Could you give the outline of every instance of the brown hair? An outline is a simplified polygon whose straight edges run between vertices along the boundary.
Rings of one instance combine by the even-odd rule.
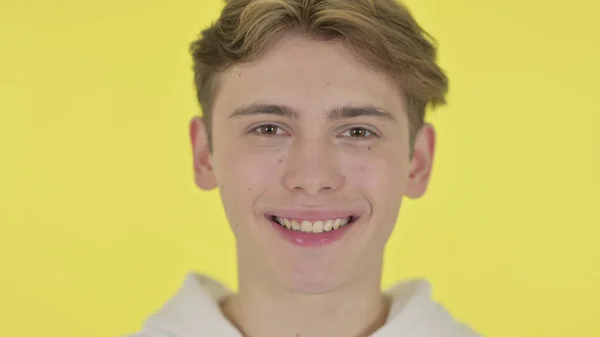
[[[335,39],[342,41],[363,61],[375,69],[391,75],[403,90],[406,97],[412,144],[416,133],[424,123],[426,106],[445,104],[445,96],[448,90],[448,78],[436,63],[436,49],[433,38],[419,26],[406,7],[393,0],[227,0],[219,19],[199,36],[190,46],[193,62],[194,78],[199,102],[202,108],[210,143],[211,137],[211,111],[218,86],[217,75],[235,64],[251,62],[261,56],[267,48],[286,33],[299,32],[312,38],[325,41]]]

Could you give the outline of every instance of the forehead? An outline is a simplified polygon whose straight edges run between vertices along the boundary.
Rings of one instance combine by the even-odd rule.
[[[259,59],[251,63],[237,65],[222,73],[219,79],[219,87],[215,98],[214,111],[219,114],[231,112],[240,106],[256,103],[283,104],[293,107],[300,111],[324,111],[343,105],[371,105],[378,106],[398,114],[403,114],[405,105],[404,98],[398,85],[389,76],[373,70],[357,59],[344,44],[337,41],[317,41],[303,36],[294,35],[284,37]]]

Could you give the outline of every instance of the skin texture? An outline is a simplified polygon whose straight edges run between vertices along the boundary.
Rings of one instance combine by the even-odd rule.
[[[213,153],[209,148],[205,127],[201,118],[193,117],[190,126],[196,184],[203,190],[219,189],[224,207],[237,241],[239,277],[239,292],[223,303],[224,314],[247,336],[361,336],[370,334],[383,324],[389,303],[381,294],[380,281],[384,247],[395,225],[403,197],[418,198],[425,193],[429,180],[434,152],[435,134],[433,127],[427,124],[417,132],[412,159],[409,150],[409,128],[404,96],[393,80],[361,63],[341,43],[334,41],[321,42],[297,35],[289,35],[280,40],[265,54],[253,63],[235,66],[220,75],[213,111]],[[327,246],[310,248],[295,246],[279,237],[264,213],[289,210],[295,211],[328,210],[351,212],[359,217],[341,240]],[[390,116],[365,116],[330,118],[331,111],[340,111],[342,107],[374,107]],[[284,106],[296,113],[293,117],[270,113],[263,105]]]

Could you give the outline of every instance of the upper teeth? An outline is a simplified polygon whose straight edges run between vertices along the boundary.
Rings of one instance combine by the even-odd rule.
[[[310,233],[320,233],[325,231],[329,231],[337,229],[347,224],[350,219],[350,217],[334,219],[314,221],[290,219],[275,216],[274,218],[276,222],[285,227],[291,229],[298,231]]]

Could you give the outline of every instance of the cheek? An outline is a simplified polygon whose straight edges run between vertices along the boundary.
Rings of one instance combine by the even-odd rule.
[[[270,152],[230,151],[223,162],[223,166],[220,169],[219,176],[223,177],[224,183],[230,184],[235,193],[255,195],[262,192],[267,187],[274,183],[278,176],[277,172],[280,168],[283,162],[283,156],[277,151]]]
[[[269,187],[276,183],[277,175],[276,171],[282,164],[278,162],[281,157],[280,153],[270,154],[242,151],[233,151],[229,150],[226,156],[219,157],[218,167],[215,167],[220,194],[227,216],[236,236],[243,232],[248,228],[249,221],[254,215],[254,207],[256,202],[265,191]]]
[[[408,167],[400,162],[399,157],[389,156],[369,156],[358,160],[355,158],[349,158],[343,166],[346,167],[345,174],[348,184],[354,187],[364,191],[374,198],[380,198],[384,195],[395,193],[405,185],[406,181],[405,177],[408,173]]]
[[[365,237],[373,239],[371,245],[372,249],[377,249],[386,243],[394,228],[400,207],[407,185],[408,166],[402,161],[400,155],[391,154],[385,155],[378,155],[347,162],[347,181],[350,190],[356,191],[367,199],[372,208],[370,223],[375,225],[365,227]]]

